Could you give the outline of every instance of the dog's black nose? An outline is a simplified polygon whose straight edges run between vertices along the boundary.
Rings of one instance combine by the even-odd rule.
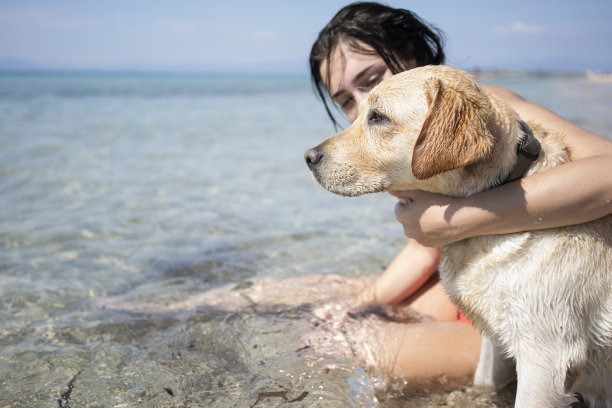
[[[304,158],[309,168],[311,168],[315,165],[319,163],[323,155],[317,148],[311,148],[304,153]]]

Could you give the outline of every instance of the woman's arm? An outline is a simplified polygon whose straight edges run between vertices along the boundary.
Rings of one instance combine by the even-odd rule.
[[[489,91],[501,97],[515,109],[523,119],[537,122],[546,128],[562,131],[565,135],[570,152],[571,162],[562,165],[508,184],[464,198],[452,198],[419,191],[392,192],[396,197],[412,199],[412,203],[408,205],[397,203],[396,216],[403,225],[405,234],[427,246],[442,246],[455,241],[477,235],[498,234],[557,227],[587,222],[612,213],[612,142],[600,137],[577,126],[542,107],[526,101],[513,92],[498,87],[486,87]]]
[[[360,303],[367,305],[371,304],[388,305],[397,305],[421,288],[437,268],[440,257],[440,250],[437,248],[431,248],[423,247],[414,240],[410,240],[406,247],[399,253],[387,268],[383,274],[379,276],[373,284],[364,291],[360,298]]]

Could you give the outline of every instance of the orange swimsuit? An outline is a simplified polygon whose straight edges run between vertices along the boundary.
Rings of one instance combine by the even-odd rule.
[[[472,320],[468,318],[467,314],[463,313],[459,308],[458,310],[458,320],[461,324],[462,323],[472,324]]]

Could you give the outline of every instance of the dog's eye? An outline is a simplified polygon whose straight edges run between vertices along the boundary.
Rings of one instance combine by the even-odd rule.
[[[372,111],[369,116],[367,120],[371,123],[378,123],[389,120],[388,119],[388,117],[376,111]]]

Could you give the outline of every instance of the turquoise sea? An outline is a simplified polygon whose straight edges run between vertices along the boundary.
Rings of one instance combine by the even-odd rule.
[[[392,211],[396,200],[385,194],[348,199],[325,192],[313,181],[303,161],[303,152],[335,132],[305,76],[284,76],[112,73],[4,73],[0,76],[0,407],[168,407],[331,406],[380,406],[411,406],[409,397],[373,397],[372,383],[358,366],[344,361],[336,375],[311,371],[305,380],[286,380],[302,364],[291,351],[306,311],[297,308],[249,313],[226,312],[212,307],[156,313],[103,307],[106,299],[120,299],[127,304],[146,302],[167,304],[228,284],[240,286],[254,279],[333,274],[352,276],[380,273],[406,241]],[[482,82],[505,86],[602,136],[612,138],[612,84],[592,82],[581,76],[515,75],[487,75]],[[280,388],[290,392],[282,397],[260,392]]]

